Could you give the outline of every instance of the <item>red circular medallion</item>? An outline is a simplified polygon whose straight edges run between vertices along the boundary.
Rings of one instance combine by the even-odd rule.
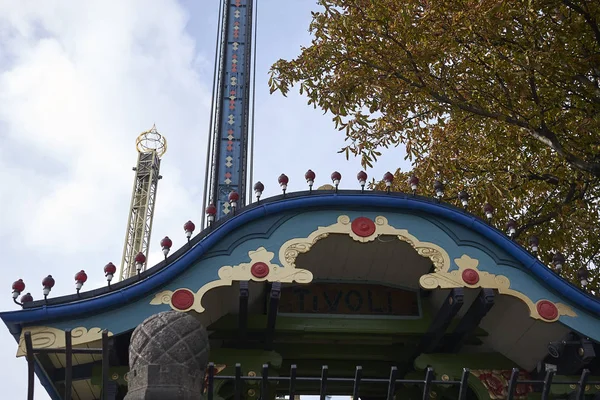
[[[171,298],[171,302],[174,307],[179,310],[187,310],[193,305],[195,297],[193,293],[186,289],[177,289],[173,294]]]
[[[257,278],[262,278],[266,277],[269,273],[269,268],[267,264],[263,262],[257,262],[252,265],[251,270],[252,275]]]
[[[464,282],[470,285],[474,285],[478,283],[479,281],[479,275],[477,271],[469,268],[470,269],[465,269],[462,273],[462,278]]]
[[[364,217],[358,217],[352,222],[351,227],[352,231],[358,236],[363,237],[368,237],[375,233],[376,227],[374,223],[371,219]]]
[[[546,320],[555,320],[558,316],[558,310],[556,306],[553,302],[546,300],[542,300],[537,303],[536,307],[538,312],[540,316]]]

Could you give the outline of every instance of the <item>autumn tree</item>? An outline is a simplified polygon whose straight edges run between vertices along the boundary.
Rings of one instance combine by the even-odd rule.
[[[347,144],[341,151],[360,156],[364,166],[371,166],[383,148],[402,145],[413,166],[413,171],[397,171],[393,189],[408,191],[406,179],[414,173],[421,181],[419,194],[433,195],[433,182],[438,179],[446,184],[445,200],[454,203],[460,190],[470,193],[469,211],[483,215],[482,205],[490,202],[496,209],[493,224],[503,231],[511,218],[518,223],[515,239],[526,247],[530,236],[539,236],[541,259],[550,266],[554,252],[561,251],[568,259],[562,274],[578,285],[577,273],[580,268],[590,268],[591,290],[598,292],[600,277],[595,267],[600,264],[600,2],[596,0],[318,0],[320,11],[314,12],[310,28],[314,40],[295,60],[278,60],[271,69],[270,89],[285,94],[295,85],[312,105],[332,114],[335,126],[345,133]]]

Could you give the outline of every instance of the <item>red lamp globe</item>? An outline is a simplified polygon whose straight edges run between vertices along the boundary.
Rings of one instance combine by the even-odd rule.
[[[20,293],[24,291],[25,287],[25,284],[23,280],[21,279],[19,279],[12,284],[12,287],[13,291],[16,291]]]
[[[357,179],[359,182],[360,186],[364,189],[365,184],[368,177],[367,173],[364,171],[360,171],[357,175]]]
[[[50,275],[49,275],[43,279],[42,283],[43,287],[47,288],[46,287],[51,289],[55,285],[55,281],[53,277]]]
[[[259,181],[255,183],[254,188],[255,196],[256,194],[257,198],[260,198],[264,190],[264,184],[261,184],[263,183]]]
[[[166,236],[161,240],[160,244],[162,249],[162,251],[165,257],[166,258],[172,246],[172,240],[167,236]]]
[[[340,182],[342,177],[340,173],[338,171],[334,171],[331,175],[331,179],[333,183],[336,187],[338,186]]]
[[[558,271],[560,271],[564,265],[566,261],[566,259],[564,255],[562,253],[558,252],[554,254],[552,262],[554,266],[554,268]]]
[[[209,204],[206,208],[205,213],[206,211],[208,222],[211,223],[215,220],[215,217],[217,213],[217,209],[213,204]]]
[[[109,262],[104,268],[104,272],[108,282],[110,283],[116,272],[116,266],[111,262]]]
[[[140,264],[144,264],[146,260],[146,256],[141,252],[140,252],[136,255],[135,260],[135,262]]]
[[[207,206],[205,211],[206,213],[206,214],[214,216],[216,215],[217,211],[216,207],[212,204],[211,204]],[[190,220],[189,222],[191,222]]]
[[[531,246],[531,250],[535,253],[536,252],[538,252],[539,246],[539,239],[538,237],[534,235],[535,236],[531,236],[528,241],[530,246]]]
[[[19,279],[12,284],[12,288],[13,292],[12,291],[13,299],[15,299],[23,292],[25,288],[25,284],[22,279]]]
[[[507,224],[507,227],[509,235],[512,236],[516,233],[517,225],[516,221],[515,221],[512,219],[510,219]]]
[[[75,274],[76,288],[77,292],[79,292],[79,291],[83,285],[87,280],[88,279],[87,275],[84,270],[82,270]]]
[[[109,275],[107,274],[114,275],[116,272],[116,266],[111,262],[109,262],[104,268],[105,275]]]
[[[229,202],[233,208],[237,207],[237,203],[239,199],[239,195],[236,191],[232,191],[231,193],[230,191],[228,198]]]
[[[414,176],[411,176],[408,181],[409,184],[413,192],[416,191],[419,184],[419,180],[418,177]]]
[[[384,174],[383,179],[385,183],[387,188],[391,187],[392,183],[394,179],[394,175],[390,172],[389,171]]]
[[[166,249],[164,248],[170,249],[172,246],[172,240],[167,236],[166,236],[160,241],[161,248]]]
[[[463,207],[467,207],[469,198],[470,197],[468,193],[467,192],[463,190],[458,193],[458,198],[463,206]]]
[[[82,270],[75,274],[75,281],[79,282],[84,283],[87,281],[88,277],[84,270]]]
[[[316,175],[310,168],[305,174],[305,177],[306,181],[310,188],[313,186]]]
[[[44,278],[42,282],[44,298],[45,297],[48,295],[55,284],[55,281],[50,274],[48,276]]]
[[[284,194],[286,193],[288,182],[289,184],[289,179],[285,174],[281,174],[278,178],[278,182]]]
[[[26,293],[26,294],[22,296],[20,300],[22,302],[20,303],[25,303],[32,302],[33,300],[33,298],[30,293]]]
[[[191,236],[195,229],[195,226],[193,222],[192,221],[188,221],[183,225],[186,236],[188,239],[189,240]]]
[[[483,205],[483,210],[487,218],[490,219],[493,217],[494,209],[494,208],[491,204],[487,203]]]
[[[138,274],[140,273],[146,261],[146,256],[141,252],[139,252],[134,259],[136,267]]]
[[[441,181],[436,180],[434,183],[434,187],[435,195],[438,199],[441,199],[442,198],[444,194],[445,186]]]

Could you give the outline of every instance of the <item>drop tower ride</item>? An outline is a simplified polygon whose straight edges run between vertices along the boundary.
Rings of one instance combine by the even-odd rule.
[[[158,181],[163,178],[160,174],[161,157],[166,153],[167,147],[166,138],[157,131],[155,125],[150,130],[140,134],[136,140],[136,148],[138,152],[138,160],[136,165],[133,169],[135,173],[128,219],[119,277],[120,281],[130,278],[144,271],[146,267],[145,261],[148,257],[157,191]]]
[[[215,60],[215,78],[213,84],[213,99],[211,112],[204,196],[203,202],[205,206],[214,205],[217,211],[216,220],[232,212],[228,197],[233,190],[239,194],[238,207],[244,207],[247,199],[247,184],[252,178],[251,162],[248,158],[252,145],[252,125],[249,121],[252,101],[251,96],[252,76],[253,8],[254,0],[222,0],[219,11],[219,22]]]

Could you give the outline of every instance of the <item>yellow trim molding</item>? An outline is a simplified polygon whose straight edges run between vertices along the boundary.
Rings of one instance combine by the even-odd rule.
[[[321,186],[316,190],[335,190],[335,187],[333,185],[329,184],[326,184]]]
[[[511,282],[505,275],[495,275],[485,271],[479,271],[478,268],[479,261],[464,254],[461,257],[454,260],[460,269],[451,271],[438,271],[421,276],[419,283],[422,288],[432,290],[438,288],[446,289],[463,287],[470,288],[483,288],[496,289],[498,293],[515,297],[524,302],[528,307],[532,318],[541,320],[547,322],[554,322],[558,320],[561,315],[576,317],[577,315],[570,306],[560,303],[555,303],[542,299],[535,303],[527,296],[520,292],[510,288]],[[553,318],[546,318],[539,314],[539,306],[543,303],[552,303],[556,308],[556,316]]]
[[[406,242],[414,248],[419,255],[429,258],[432,262],[436,271],[448,271],[450,267],[450,258],[444,249],[437,245],[432,243],[419,241],[416,237],[412,235],[405,229],[398,229],[388,224],[388,219],[382,216],[377,216],[374,221],[375,226],[372,233],[367,236],[361,236],[354,232],[351,219],[347,215],[342,215],[337,218],[337,223],[324,227],[320,227],[305,238],[294,238],[284,243],[281,247],[279,253],[279,260],[285,267],[294,268],[296,259],[299,254],[308,252],[316,242],[327,237],[331,234],[345,234],[350,236],[353,240],[363,243],[372,242],[378,237],[383,235],[396,236],[398,240]]]
[[[18,345],[17,357],[26,356],[26,351],[24,335],[26,331],[31,332],[32,342],[33,348],[63,348],[66,346],[65,339],[65,331],[55,328],[43,326],[33,326],[23,328]],[[102,339],[102,329],[97,327],[88,329],[84,327],[76,327],[71,330],[72,341],[72,345],[75,346],[94,342]],[[109,331],[107,335],[112,337],[113,333]]]
[[[201,313],[206,310],[202,305],[202,298],[208,291],[217,287],[226,286],[231,286],[234,281],[256,281],[281,282],[290,283],[294,282],[301,283],[308,283],[312,281],[313,275],[310,271],[303,269],[295,268],[295,266],[287,267],[282,267],[273,263],[274,253],[267,251],[263,246],[254,251],[249,251],[250,262],[240,264],[232,266],[224,266],[219,269],[218,273],[219,279],[203,285],[195,294],[192,290],[184,288],[173,291],[168,290],[157,293],[149,304],[155,305],[168,304],[174,311],[186,312],[192,310]],[[182,296],[182,301],[174,300],[173,295],[178,292]]]

